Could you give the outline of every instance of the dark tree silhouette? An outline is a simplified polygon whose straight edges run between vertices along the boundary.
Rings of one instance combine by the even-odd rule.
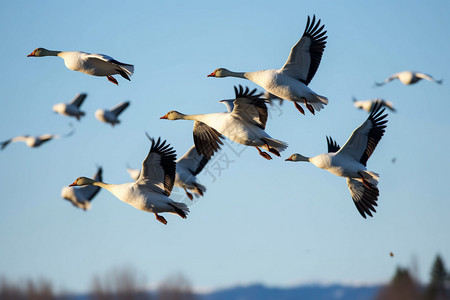
[[[448,289],[445,284],[449,282],[449,275],[446,270],[444,263],[440,255],[437,255],[432,266],[430,274],[430,281],[425,292],[425,300],[445,300],[450,299],[450,295]]]
[[[382,289],[376,297],[377,300],[396,300],[400,299],[417,300],[421,298],[420,290],[419,286],[414,279],[410,274],[407,268],[398,267],[394,276],[389,285]]]
[[[198,300],[192,290],[191,285],[187,278],[180,274],[176,275],[173,275],[161,283],[158,289],[158,300]]]

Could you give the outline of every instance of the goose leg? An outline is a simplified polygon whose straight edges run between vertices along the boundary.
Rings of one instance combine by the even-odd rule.
[[[294,101],[294,104],[297,109],[298,109],[301,114],[305,115],[305,113],[302,107],[298,104],[296,104],[298,103]]]
[[[307,103],[306,98],[303,98],[304,102],[305,105],[310,112],[314,115],[315,115],[315,112],[313,106],[311,106],[311,105]]]
[[[154,213],[155,215],[157,220],[164,224],[165,226],[167,223],[166,219],[162,216],[159,216],[155,211]]]
[[[112,76],[111,75],[107,75],[107,79],[111,82],[117,85],[118,85],[118,83],[116,79]]]
[[[186,190],[186,188],[184,188],[185,191],[187,196],[188,196],[190,200],[193,200],[193,195]]]
[[[194,184],[194,185],[196,188],[196,192],[202,196],[204,196],[203,192],[198,186]]]
[[[359,174],[363,184],[365,184],[363,185],[370,189],[373,189],[374,188],[372,184],[364,178],[362,174],[360,173],[362,172],[358,172],[358,174]]]
[[[268,150],[272,153],[278,156],[278,157],[282,157],[281,156],[279,152],[276,148],[270,147],[266,141],[266,144],[265,144]]]
[[[269,160],[273,159],[272,158],[269,154],[265,152],[260,150],[259,148],[255,146],[255,147],[258,151],[260,155],[264,157],[265,159]]]

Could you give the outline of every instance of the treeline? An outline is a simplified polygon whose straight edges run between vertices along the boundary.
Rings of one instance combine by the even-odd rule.
[[[73,300],[78,299],[103,300],[198,300],[192,290],[190,282],[182,275],[175,275],[168,278],[159,285],[156,291],[152,292],[145,285],[145,280],[141,277],[132,269],[122,269],[112,271],[103,276],[94,276],[89,294],[84,298],[77,295],[73,295],[67,292],[56,292],[50,282],[45,280],[39,280],[35,281],[29,280],[25,282],[13,283],[4,278],[0,279],[0,300]]]
[[[440,255],[437,255],[431,268],[430,279],[426,286],[421,286],[412,273],[406,268],[398,267],[394,276],[388,286],[382,288],[375,300],[396,300],[400,299],[417,300],[450,300],[450,273],[446,270],[443,259]]]

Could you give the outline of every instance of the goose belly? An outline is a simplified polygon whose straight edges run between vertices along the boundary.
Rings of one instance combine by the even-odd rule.
[[[282,74],[277,74],[274,81],[274,85],[270,86],[268,90],[271,93],[281,98],[292,101],[297,101],[303,102],[304,99],[311,101],[315,98],[311,98],[311,95],[316,94],[312,90],[308,88],[305,84],[289,76]]]
[[[245,126],[245,125],[241,123],[237,123],[224,129],[221,133],[231,140],[237,143],[250,146],[261,146],[265,144],[261,139],[263,137],[270,137],[262,129],[258,127],[253,125],[249,125]]]

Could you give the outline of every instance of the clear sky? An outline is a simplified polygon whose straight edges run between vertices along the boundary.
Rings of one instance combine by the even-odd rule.
[[[438,252],[450,266],[450,200],[448,194],[450,111],[449,19],[450,3],[446,1],[294,1],[125,1],[8,1],[3,4],[0,16],[2,71],[0,77],[0,141],[22,134],[67,133],[71,121],[76,131],[70,138],[55,140],[35,149],[13,142],[0,153],[0,274],[12,279],[44,277],[71,291],[88,291],[93,276],[121,266],[132,266],[152,283],[157,283],[174,273],[181,272],[197,287],[211,288],[257,282],[273,285],[287,285],[305,282],[383,282],[389,280],[397,265],[408,266],[417,259],[419,280],[428,281],[430,265]],[[310,85],[314,91],[329,98],[329,105],[315,116],[299,114],[291,102],[271,108],[266,132],[290,145],[281,157],[267,162],[252,148],[243,148],[229,141],[198,178],[208,189],[203,198],[193,204],[187,220],[167,214],[167,227],[156,221],[154,215],[134,209],[102,189],[86,213],[60,198],[61,188],[73,182],[76,177],[93,175],[98,164],[104,168],[104,181],[110,183],[130,182],[125,165],[139,168],[151,145],[145,135],[166,138],[175,148],[179,157],[192,146],[192,121],[160,121],[161,116],[173,109],[186,113],[212,113],[226,110],[219,100],[234,97],[233,86],[239,84],[257,87],[251,82],[233,78],[218,79],[205,77],[219,66],[235,71],[254,71],[281,67],[303,32],[308,14],[320,17],[328,32],[328,42],[319,68]],[[394,102],[398,113],[389,113],[386,133],[368,163],[368,169],[380,173],[378,211],[373,218],[363,219],[356,210],[344,179],[305,163],[288,163],[283,160],[296,151],[310,157],[327,151],[325,135],[330,135],[343,145],[352,132],[367,118],[367,114],[353,107],[352,96],[361,99],[381,97]],[[59,57],[26,58],[37,47],[58,50],[102,53],[136,66],[131,83],[117,76],[119,87],[102,78],[67,70]],[[445,80],[441,86],[424,80],[411,87],[397,81],[375,89],[374,83],[402,70],[417,70]],[[89,94],[82,108],[88,114],[80,122],[51,112],[53,104],[70,101],[79,91]],[[95,119],[94,110],[111,107],[127,99],[132,104],[121,116],[122,123],[114,128]],[[179,200],[184,193],[175,190],[172,197]]]

